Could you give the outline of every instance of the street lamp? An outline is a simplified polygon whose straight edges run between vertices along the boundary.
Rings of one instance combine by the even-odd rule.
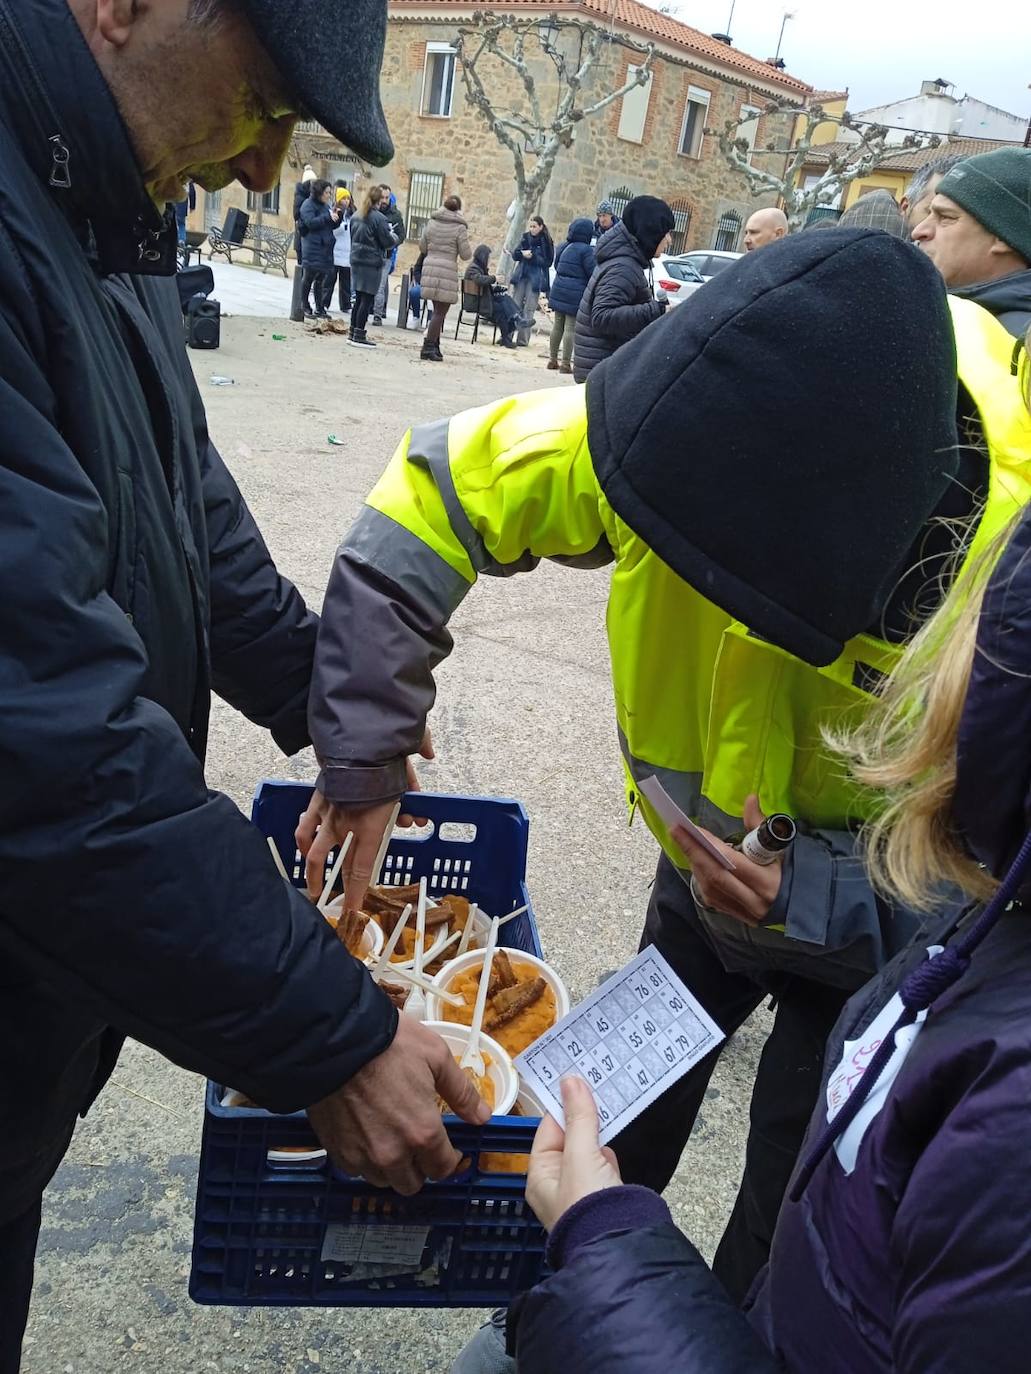
[[[779,61],[781,49],[786,23],[796,17],[796,11],[784,11],[774,60],[774,65]]]

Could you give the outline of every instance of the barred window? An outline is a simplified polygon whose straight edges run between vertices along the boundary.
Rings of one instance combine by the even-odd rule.
[[[413,170],[410,175],[407,209],[408,241],[419,241],[430,217],[440,205],[444,196],[444,173],[416,171]]]
[[[691,218],[691,205],[685,200],[670,200],[669,204],[674,216],[674,227],[671,238],[671,245],[669,251],[672,255],[678,255],[686,252]]]
[[[605,197],[612,205],[617,217],[622,218],[628,204],[633,197],[633,193],[630,188],[624,185],[612,191]]]
[[[729,211],[722,215],[717,225],[713,246],[713,250],[725,252],[737,250],[741,226],[741,218],[735,211]]]

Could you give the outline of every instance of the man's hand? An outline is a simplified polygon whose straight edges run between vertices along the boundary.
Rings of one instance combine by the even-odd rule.
[[[674,826],[671,834],[690,861],[692,870],[692,887],[704,905],[754,927],[764,920],[779,892],[782,876],[782,858],[767,866],[755,864],[708,831],[704,832],[711,841],[731,857],[736,867],[733,873],[725,869],[681,827]],[[764,820],[756,795],[747,797],[744,809],[744,824],[748,832]]]
[[[597,1110],[591,1090],[583,1078],[569,1076],[562,1080],[561,1087],[566,1123],[565,1133],[550,1115],[544,1117],[534,1139],[527,1179],[527,1198],[540,1223],[550,1232],[567,1209],[585,1196],[622,1183],[615,1154],[610,1148],[599,1146]]]
[[[394,1040],[388,1049],[366,1064],[346,1085],[307,1110],[310,1123],[335,1165],[350,1175],[359,1175],[375,1186],[388,1186],[407,1196],[420,1191],[427,1179],[440,1180],[453,1174],[462,1157],[452,1146],[442,1124],[438,1095],[467,1123],[483,1126],[492,1114],[440,1036],[402,1014]]]
[[[305,876],[309,894],[317,900],[325,883],[325,869],[329,853],[353,831],[354,837],[343,865],[345,910],[361,910],[373,873],[373,867],[395,803],[390,801],[363,808],[343,808],[328,801],[316,790],[307,809],[300,818],[295,837],[299,851],[306,860]],[[435,757],[430,732],[427,727],[418,754],[428,760]],[[408,791],[420,791],[419,781],[409,759],[406,766]],[[401,815],[396,823],[402,827],[426,823],[423,818]]]

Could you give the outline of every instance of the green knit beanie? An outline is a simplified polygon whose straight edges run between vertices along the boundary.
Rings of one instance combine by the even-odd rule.
[[[946,196],[967,211],[988,231],[999,238],[1031,265],[1031,149],[1001,148],[994,151],[974,156],[959,163],[944,176],[937,187],[937,193]]]

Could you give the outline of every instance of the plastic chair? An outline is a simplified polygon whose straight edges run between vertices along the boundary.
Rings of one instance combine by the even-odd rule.
[[[457,342],[460,328],[464,325],[472,328],[472,343],[476,344],[481,320],[480,305],[483,292],[491,289],[473,280],[462,279],[460,309],[454,337]],[[497,340],[498,329],[495,323],[493,342]],[[466,315],[472,315],[472,320],[467,319]]]

